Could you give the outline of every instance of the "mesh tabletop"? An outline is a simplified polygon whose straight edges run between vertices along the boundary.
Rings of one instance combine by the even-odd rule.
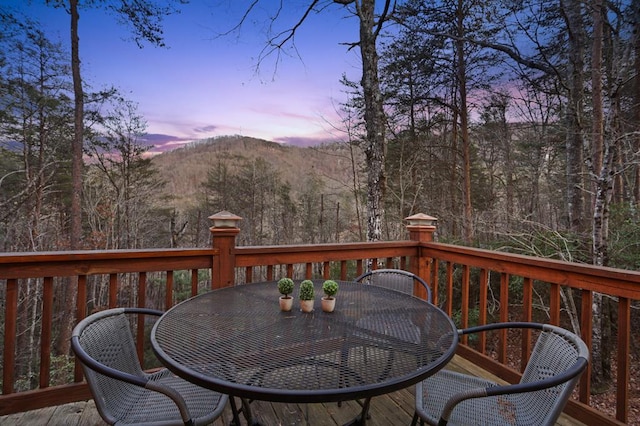
[[[458,341],[454,324],[444,312],[424,300],[396,291],[370,285],[340,281],[335,312],[324,313],[320,307],[322,280],[315,280],[315,310],[311,313],[301,313],[296,295],[292,312],[280,312],[276,282],[247,284],[213,291],[192,298],[173,307],[155,323],[151,337],[153,348],[160,360],[177,375],[204,387],[239,397],[282,402],[323,402],[347,400],[383,394],[407,387],[433,374],[445,365],[453,355]]]

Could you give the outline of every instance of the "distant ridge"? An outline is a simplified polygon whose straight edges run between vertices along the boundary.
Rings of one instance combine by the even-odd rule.
[[[171,196],[174,210],[182,211],[197,205],[202,185],[207,179],[208,174],[216,165],[218,161],[224,161],[231,170],[257,158],[263,158],[279,172],[282,179],[290,184],[293,194],[301,191],[304,185],[311,176],[317,176],[325,183],[327,191],[338,192],[349,190],[352,186],[352,176],[350,154],[347,144],[334,143],[306,148],[283,144],[250,137],[233,135],[206,139],[192,142],[175,149],[154,156],[151,161],[159,170],[161,176],[167,183],[165,190],[168,196]]]

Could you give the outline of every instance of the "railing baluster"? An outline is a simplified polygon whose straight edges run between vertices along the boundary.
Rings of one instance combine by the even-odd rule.
[[[489,274],[487,268],[482,268],[480,271],[479,294],[479,306],[478,325],[483,325],[487,323],[487,308],[488,286],[488,280]],[[478,338],[479,352],[486,353],[486,333],[479,333]]]
[[[552,283],[549,288],[550,294],[550,301],[549,305],[550,313],[550,323],[556,326],[560,324],[560,304],[561,300],[560,293],[560,285],[556,283]]]
[[[8,279],[6,285],[6,301],[5,316],[4,333],[3,366],[3,394],[8,394],[13,393],[14,389],[15,353],[15,346],[17,330],[18,294],[18,287],[16,279]]]
[[[312,269],[313,264],[310,262],[309,262],[304,265],[306,266],[305,273],[305,279],[311,279],[312,277],[312,273],[313,267]]]
[[[117,304],[118,296],[118,276],[115,272],[109,275],[109,308],[113,308],[117,307],[118,303]]]
[[[347,279],[347,261],[343,260],[341,261],[340,262],[340,280],[344,280],[343,281]]]
[[[462,274],[461,297],[461,328],[467,328],[469,324],[468,323],[469,308],[470,286],[470,269],[468,265],[462,265]],[[468,335],[463,335],[461,340],[464,345],[468,344]]]
[[[523,286],[522,290],[523,294],[523,310],[522,314],[523,316],[522,320],[525,322],[531,322],[533,318],[532,316],[533,312],[533,280],[526,276],[523,280]],[[531,346],[531,335],[532,337],[531,329],[527,328],[522,330],[522,343],[521,354],[522,352],[520,371],[523,372],[530,358]]]
[[[138,283],[137,306],[140,307],[147,307],[146,293],[147,289],[147,272],[140,272],[138,275]]]
[[[429,258],[428,261],[430,266],[429,273],[431,287],[433,300],[433,302],[437,307],[439,304],[439,284],[438,279],[439,267],[439,263],[436,259]]]
[[[53,277],[45,277],[43,281],[43,294],[40,345],[39,388],[48,388],[50,381],[51,346],[53,307]]]
[[[267,265],[267,278],[266,276],[267,281],[271,281],[274,280],[274,270],[273,265]]]
[[[173,305],[174,283],[174,271],[171,270],[166,272],[166,283],[165,306],[166,310],[170,309]]]
[[[85,318],[87,314],[87,275],[79,275],[77,278],[77,287],[76,310],[76,323],[79,322]],[[83,374],[80,362],[76,358],[74,365],[74,382],[81,382],[83,379]]]
[[[196,269],[191,269],[191,295],[192,297],[197,295],[198,293],[198,282],[199,284],[198,275],[198,270]]]
[[[592,329],[593,321],[592,312],[593,292],[588,290],[581,290],[581,309],[580,330],[581,338],[590,350],[592,347]],[[590,404],[592,363],[590,362],[580,379],[579,394],[579,401],[586,404]]]
[[[618,300],[618,325],[617,348],[617,375],[616,416],[617,420],[625,423],[628,421],[629,405],[630,355],[629,349],[631,344],[630,336],[631,328],[631,304],[629,298],[620,297]]]
[[[144,337],[145,329],[144,315],[140,314],[137,321],[137,331],[136,348],[139,361],[140,359],[143,366],[144,364],[144,339],[140,337]],[[138,275],[138,282],[137,305],[139,307],[146,307],[146,292],[147,276],[146,272],[140,272]]]
[[[323,270],[323,279],[329,279],[330,277],[330,262],[323,262],[323,266],[322,264]]]
[[[509,322],[509,286],[510,276],[506,273],[501,273],[500,278],[500,322]],[[499,337],[498,360],[500,363],[505,364],[507,359],[508,339],[507,335],[508,331],[507,329],[502,329],[498,331]]]
[[[446,313],[451,317],[453,310],[453,272],[454,266],[452,262],[447,262],[446,279],[447,300],[446,303]]]

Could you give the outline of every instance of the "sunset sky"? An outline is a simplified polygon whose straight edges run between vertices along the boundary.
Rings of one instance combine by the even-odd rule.
[[[237,24],[250,1],[214,0],[191,0],[191,4],[182,6],[182,13],[167,17],[163,25],[166,48],[159,48],[148,45],[138,49],[128,25],[120,24],[115,16],[99,9],[84,9],[80,11],[79,31],[83,78],[95,90],[113,85],[138,104],[139,113],[147,119],[149,139],[159,147],[210,137],[235,134],[300,145],[305,145],[343,137],[331,126],[340,126],[336,111],[345,99],[340,79],[344,73],[353,81],[360,77],[359,51],[340,44],[357,41],[357,22],[340,7],[334,5],[319,15],[312,15],[295,38],[296,51],[289,49],[277,64],[274,55],[262,62],[257,72],[258,58],[265,45],[268,18],[280,0],[263,0],[263,5],[239,31],[229,35],[219,36]],[[63,10],[45,6],[45,0],[0,0],[4,4],[40,21],[50,39],[69,45],[69,15]],[[297,21],[307,0],[289,0],[284,3],[288,9],[281,26],[281,30]]]

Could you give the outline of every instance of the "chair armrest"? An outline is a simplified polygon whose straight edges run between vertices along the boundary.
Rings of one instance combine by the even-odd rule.
[[[471,327],[464,329],[458,329],[458,334],[463,335],[493,330],[506,329],[534,329],[544,331],[549,331],[562,336],[573,342],[576,346],[578,351],[578,356],[588,361],[590,357],[590,353],[588,348],[584,342],[578,336],[563,328],[554,325],[528,322],[503,322],[499,323],[494,323]]]
[[[527,328],[532,329],[543,330],[546,326],[540,323],[526,322],[502,322],[500,323],[494,323],[471,327],[464,329],[459,329],[458,332],[460,335],[477,333],[486,331],[502,329],[521,328]]]
[[[383,269],[378,269],[369,271],[362,274],[354,279],[355,282],[361,282],[361,280],[374,274],[382,274],[387,273],[393,275],[402,275],[408,278],[411,278],[417,281],[425,288],[427,295],[427,301],[431,303],[432,301],[432,293],[431,289],[427,283],[420,277],[408,271],[403,270],[399,269],[391,269],[385,268]]]

